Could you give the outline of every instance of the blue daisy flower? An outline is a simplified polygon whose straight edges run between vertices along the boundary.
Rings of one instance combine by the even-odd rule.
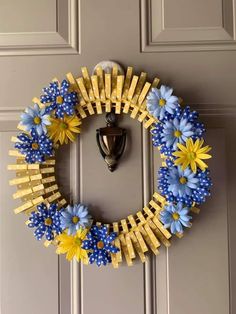
[[[187,140],[185,139],[190,137],[194,140],[202,137],[205,130],[204,125],[198,121],[198,113],[195,111],[191,111],[189,105],[183,109],[179,107],[176,109],[172,117],[166,115],[162,121],[155,124],[151,130],[153,146],[157,146],[162,154],[168,157],[171,157],[174,150],[176,150],[177,143],[183,143]]]
[[[177,143],[182,143],[186,142],[187,138],[191,137],[194,134],[193,129],[193,125],[186,120],[188,119],[182,118],[179,120],[178,118],[174,118],[173,120],[166,121],[163,126],[163,132],[161,136],[166,144],[167,148],[168,148],[172,147],[175,151],[177,148]]]
[[[181,175],[187,170],[180,169],[173,165],[173,161],[167,159],[168,163],[168,167],[160,167],[158,174],[158,188],[161,194],[165,197],[168,202],[180,202],[191,208],[194,202],[201,205],[205,201],[206,197],[210,195],[210,188],[212,185],[208,170],[203,171],[199,170],[192,177],[192,174],[188,175],[191,181],[187,182],[186,178],[183,174],[183,179],[181,179]],[[182,186],[178,182],[178,176],[184,184],[186,179],[186,183]],[[195,181],[198,180],[198,182]]]
[[[25,159],[27,163],[41,163],[46,160],[44,159],[47,157],[53,156],[53,144],[51,140],[44,134],[43,133],[40,137],[37,133],[34,129],[31,132],[31,136],[27,134],[23,133],[20,134],[16,137],[21,141],[15,143],[15,148],[19,149],[20,153],[24,155],[25,155]]]
[[[32,212],[30,217],[29,218],[30,223],[29,221],[28,227],[32,228],[36,228],[34,232],[34,235],[37,240],[41,240],[44,235],[45,235],[46,239],[50,241],[54,239],[54,234],[60,234],[62,231],[60,225],[60,216],[61,214],[59,210],[58,212],[58,208],[56,203],[52,203],[47,209],[47,206],[43,203],[41,203],[41,204],[37,206],[37,212]]]
[[[190,221],[192,217],[188,215],[189,213],[189,208],[187,207],[183,207],[182,203],[175,204],[171,203],[173,204],[166,205],[162,211],[160,213],[160,219],[163,224],[164,224],[164,228],[170,228],[172,234],[181,233],[183,233],[183,226],[186,227],[190,227],[191,225]]]
[[[77,204],[73,206],[69,205],[68,205],[66,209],[62,210],[61,215],[61,227],[63,230],[68,228],[68,234],[70,235],[74,235],[80,227],[85,228],[90,226],[91,222],[91,215],[89,215],[88,211],[88,207],[82,204]]]
[[[199,116],[199,114],[195,111],[191,111],[190,107],[188,106],[187,106],[183,109],[179,107],[176,109],[175,114],[174,116],[180,120],[181,119],[185,119],[189,122],[187,123],[191,123],[193,127],[192,132],[193,130],[193,134],[191,137],[195,140],[199,138],[202,138],[205,131],[205,128],[203,123],[199,122],[198,118]]]
[[[39,104],[34,104],[34,108],[29,107],[25,109],[25,112],[21,114],[21,120],[20,124],[24,126],[26,131],[30,131],[34,128],[38,134],[38,135],[42,135],[43,133],[47,134],[47,130],[46,126],[50,125],[51,123],[49,119],[50,116],[45,112],[45,108],[41,109],[38,105]]]
[[[160,89],[154,88],[153,87],[147,96],[147,108],[150,113],[151,114],[156,118],[160,120],[162,120],[167,112],[168,113],[172,115],[173,115],[175,110],[179,105],[178,97],[172,95],[173,91],[173,89],[167,86],[161,85]]]
[[[171,191],[175,197],[177,196],[181,197],[190,196],[192,195],[192,191],[198,187],[198,184],[199,180],[191,170],[189,167],[184,170],[179,166],[178,167],[174,166],[170,168],[169,169],[169,176],[167,177],[167,181],[169,185],[168,187],[168,191]]]
[[[114,232],[108,234],[108,228],[103,225],[99,227],[97,226],[92,226],[89,233],[87,235],[87,240],[84,240],[83,243],[82,248],[88,250],[89,250],[88,255],[90,264],[93,264],[94,262],[99,266],[104,265],[104,266],[111,262],[111,253],[116,253],[120,250],[119,249],[113,245],[112,244],[112,243],[118,235]]]
[[[41,96],[40,99],[43,104],[49,104],[46,108],[46,113],[50,113],[51,111],[55,110],[55,114],[56,118],[63,118],[65,114],[70,116],[75,114],[75,107],[77,103],[78,99],[77,93],[75,92],[71,92],[69,91],[70,85],[68,81],[67,80],[63,80],[60,86],[58,82],[51,82],[48,87],[47,87],[43,89],[44,95]]]

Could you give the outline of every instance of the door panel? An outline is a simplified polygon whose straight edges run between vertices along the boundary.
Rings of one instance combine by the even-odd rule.
[[[201,211],[199,217],[194,216],[193,227],[189,230],[181,241],[174,241],[173,245],[169,250],[168,254],[169,274],[169,295],[170,313],[189,313],[193,311],[193,303],[195,313],[229,313],[229,302],[228,298],[229,292],[228,245],[227,222],[227,200],[225,165],[225,151],[224,134],[223,130],[217,129],[210,129],[206,138],[207,142],[214,147],[212,154],[215,156],[209,164],[212,170],[212,178],[214,185],[212,189],[212,197],[208,200],[207,204],[201,207]]]
[[[11,147],[10,137],[16,132],[11,130],[0,133],[0,143],[1,147],[0,164],[1,177],[6,182],[1,185],[0,193],[1,205],[0,235],[1,243],[0,263],[1,267],[1,299],[1,313],[18,313],[20,308],[21,313],[43,313],[47,304],[47,313],[58,313],[58,258],[52,248],[48,249],[45,258],[41,259],[46,250],[41,243],[34,240],[32,236],[32,232],[25,224],[26,217],[13,215],[12,209],[18,206],[16,201],[12,200],[12,191],[6,183],[14,176],[7,170],[7,166],[10,160],[7,158],[8,151]],[[35,301],[40,298],[41,302]]]
[[[0,294],[0,310],[2,314],[28,313],[61,314],[117,313],[146,314],[214,314],[233,314],[236,310],[234,294],[236,290],[236,249],[234,243],[236,238],[235,194],[236,179],[235,168],[236,157],[234,145],[235,139],[235,98],[236,64],[234,19],[235,9],[233,0],[181,1],[181,6],[173,0],[164,1],[154,0],[109,0],[95,1],[91,0],[41,1],[24,0],[20,7],[17,1],[0,0],[1,19],[0,28],[0,67],[1,71],[0,88],[0,201],[2,217],[0,221],[0,237],[1,241],[0,268],[1,287]],[[32,230],[28,229],[23,215],[15,215],[12,210],[19,205],[11,196],[16,190],[7,183],[15,175],[5,169],[13,160],[8,154],[11,136],[16,134],[16,127],[20,112],[30,104],[33,96],[39,96],[42,88],[54,77],[61,79],[70,71],[76,76],[80,76],[80,67],[85,65],[91,70],[100,60],[117,60],[125,67],[129,65],[133,66],[137,74],[145,70],[151,79],[155,76],[161,77],[161,83],[173,86],[175,94],[184,98],[184,102],[199,111],[201,119],[207,127],[206,141],[213,146],[213,158],[209,164],[214,185],[211,197],[201,209],[200,215],[194,215],[194,224],[182,239],[173,239],[171,247],[167,250],[162,248],[158,257],[151,256],[145,265],[138,262],[131,267],[122,265],[117,271],[109,267],[98,269],[94,266],[81,266],[75,262],[69,264],[63,256],[58,258],[53,247],[46,248],[32,237]],[[113,174],[108,171],[96,145],[96,129],[105,125],[104,115],[88,117],[83,123],[83,133],[77,142],[61,149],[57,155],[57,176],[63,194],[68,200],[89,203],[93,216],[105,222],[116,221],[142,208],[158,185],[156,175],[161,162],[157,149],[151,147],[149,133],[136,121],[126,116],[119,116],[119,124],[128,130],[127,149],[117,169]],[[41,23],[32,18],[46,11]],[[11,11],[17,12],[17,19],[12,18]],[[23,9],[28,6],[28,13]]]

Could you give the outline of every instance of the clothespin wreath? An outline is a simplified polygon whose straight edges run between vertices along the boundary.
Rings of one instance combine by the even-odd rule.
[[[14,209],[15,214],[23,213],[27,215],[26,225],[34,230],[34,235],[37,240],[45,239],[44,246],[55,245],[57,254],[65,254],[69,261],[74,259],[85,264],[95,263],[99,266],[111,263],[116,269],[124,260],[130,267],[137,258],[145,262],[149,250],[157,256],[160,246],[170,247],[172,236],[182,237],[185,228],[190,228],[192,215],[199,213],[199,205],[205,202],[206,197],[210,195],[211,181],[206,160],[212,157],[208,153],[211,148],[204,145],[203,135],[205,131],[204,125],[199,121],[197,112],[183,106],[180,98],[174,95],[172,88],[161,84],[158,77],[151,82],[147,82],[147,74],[133,75],[133,67],[128,67],[125,75],[121,75],[115,65],[110,73],[105,73],[101,67],[97,67],[94,75],[90,76],[86,67],[81,68],[83,76],[76,78],[69,72],[61,83],[56,78],[43,90],[43,94],[38,98],[33,98],[33,106],[26,108],[22,114],[18,127],[20,133],[12,139],[15,147],[8,153],[17,160],[7,168],[16,172],[16,178],[9,181],[10,185],[15,185],[17,190],[13,195],[13,199],[21,199],[22,205]],[[85,204],[69,204],[60,192],[55,175],[55,152],[60,146],[74,141],[81,132],[81,125],[89,115],[111,112],[112,109],[117,114],[126,114],[142,123],[143,127],[150,130],[153,145],[161,155],[162,163],[158,173],[158,189],[154,192],[150,201],[134,215],[130,215],[118,222],[107,224],[95,221],[91,215],[89,207]]]

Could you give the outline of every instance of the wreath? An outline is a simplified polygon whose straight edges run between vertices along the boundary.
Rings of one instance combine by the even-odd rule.
[[[20,198],[24,203],[13,211],[17,214],[25,212],[28,216],[27,225],[34,230],[34,235],[37,240],[45,239],[45,245],[55,244],[57,254],[65,254],[68,261],[75,259],[85,264],[95,263],[99,266],[111,263],[116,269],[124,258],[128,265],[132,265],[137,255],[143,263],[146,259],[146,253],[150,250],[156,255],[161,244],[169,248],[172,235],[182,237],[185,228],[191,227],[192,213],[199,213],[198,205],[202,204],[209,195],[209,190],[212,185],[205,161],[212,157],[208,153],[211,148],[204,145],[203,134],[205,130],[204,125],[200,122],[196,111],[191,111],[189,107],[181,108],[181,99],[173,95],[173,89],[164,85],[158,86],[160,80],[156,77],[152,83],[146,81],[146,72],[139,76],[133,75],[133,68],[128,66],[126,75],[120,75],[117,65],[113,67],[111,73],[105,73],[99,65],[94,75],[90,76],[86,67],[82,67],[82,76],[76,79],[69,72],[61,83],[56,78],[44,89],[40,98],[33,98],[34,107],[28,107],[22,114],[18,127],[22,132],[12,139],[15,149],[9,151],[10,155],[16,157],[16,163],[8,166],[9,170],[16,170],[16,178],[10,180],[10,185],[17,185],[17,192],[13,194],[14,199]],[[153,145],[161,152],[162,164],[158,173],[158,192],[154,193],[150,202],[134,215],[130,215],[118,222],[107,224],[95,221],[90,214],[88,206],[84,204],[68,204],[61,194],[55,179],[55,150],[60,146],[74,141],[81,132],[82,121],[89,115],[107,113],[113,110],[118,114],[124,113],[141,122],[146,129],[150,129]]]

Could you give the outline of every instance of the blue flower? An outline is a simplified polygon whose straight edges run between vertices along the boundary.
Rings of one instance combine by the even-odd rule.
[[[25,112],[21,114],[21,120],[20,124],[24,126],[25,126],[26,131],[30,131],[34,128],[38,134],[38,135],[42,135],[43,133],[47,134],[47,130],[46,126],[51,124],[50,120],[49,119],[49,115],[45,113],[45,108],[41,109],[39,108],[38,104],[34,104],[34,108],[29,107],[25,109]]]
[[[15,143],[15,148],[19,149],[20,152],[24,155],[25,155],[25,159],[27,163],[41,163],[46,160],[44,159],[53,155],[53,145],[51,140],[44,134],[43,133],[40,137],[34,129],[31,132],[31,136],[24,133],[19,134],[17,137],[20,141]]]
[[[84,239],[82,248],[89,250],[88,255],[90,264],[94,263],[94,262],[99,266],[103,265],[107,265],[107,263],[111,263],[111,257],[110,253],[116,253],[120,250],[119,249],[113,245],[112,244],[112,243],[118,235],[114,232],[108,234],[108,230],[106,226],[102,225],[101,227],[96,226],[92,226],[89,233],[87,235],[87,240],[85,240]]]
[[[193,134],[192,136],[191,136],[193,140],[200,139],[202,138],[205,131],[205,128],[203,123],[199,122],[198,118],[199,116],[197,112],[195,111],[191,111],[190,107],[188,106],[183,109],[179,107],[179,108],[176,109],[175,114],[174,116],[180,120],[181,119],[187,119],[188,123],[191,123],[193,126],[193,130],[192,128]]]
[[[196,189],[198,185],[199,180],[191,170],[189,167],[184,170],[179,166],[179,167],[174,166],[170,168],[169,169],[169,176],[167,177],[167,181],[169,185],[168,190],[172,192],[174,196],[185,197],[186,195],[191,196],[192,194],[192,190]]]
[[[45,235],[46,239],[50,241],[54,239],[54,234],[60,234],[62,231],[60,225],[60,216],[61,214],[59,210],[58,212],[57,204],[55,203],[50,204],[49,208],[43,203],[41,203],[41,204],[37,206],[37,212],[32,212],[30,217],[29,218],[30,224],[29,222],[28,227],[32,228],[36,228],[34,232],[34,235],[37,240],[41,240],[44,235]]]
[[[91,222],[91,217],[88,212],[88,207],[82,204],[77,204],[73,206],[69,205],[68,205],[66,209],[64,209],[61,213],[61,227],[63,230],[68,228],[68,234],[70,235],[74,235],[80,227],[85,228],[90,226]]]
[[[168,167],[160,167],[158,174],[158,188],[161,194],[165,197],[168,202],[180,202],[191,208],[194,202],[198,204],[205,202],[206,197],[210,195],[210,188],[212,185],[208,170],[202,171],[198,169],[194,176],[190,173],[188,168],[183,171],[181,168],[174,166],[172,161],[167,159]],[[180,180],[184,183],[186,179],[186,181],[185,185],[180,182],[177,181]],[[181,177],[186,178],[184,179],[180,179]]]
[[[151,130],[153,146],[157,146],[162,154],[168,157],[171,157],[174,150],[176,150],[177,143],[182,143],[186,141],[186,138],[190,137],[194,140],[202,137],[205,130],[204,125],[198,121],[198,115],[196,111],[191,111],[189,105],[183,109],[179,107],[177,108],[172,116],[166,115],[161,122],[155,124]]]
[[[197,189],[193,190],[192,199],[192,200],[198,204],[201,204],[205,202],[206,198],[206,197],[210,196],[210,187],[212,186],[212,182],[209,176],[209,170],[205,170],[204,172],[199,170],[196,175],[197,179],[198,177],[199,183]]]
[[[152,138],[152,142],[154,147],[158,147],[161,148],[161,146],[163,143],[163,139],[161,135],[163,132],[163,124],[161,123],[155,123],[153,126],[153,127],[150,132],[151,132]]]
[[[163,224],[164,224],[164,228],[170,228],[172,234],[181,233],[183,233],[183,226],[186,227],[190,227],[191,225],[190,221],[192,217],[188,215],[189,211],[189,207],[183,207],[182,203],[178,203],[177,205],[173,204],[170,204],[165,206],[163,211],[160,212],[160,219]]]
[[[71,92],[69,91],[70,85],[67,81],[68,80],[63,80],[60,87],[58,82],[53,82],[48,85],[50,86],[43,89],[44,95],[41,96],[40,99],[43,104],[49,104],[46,108],[46,113],[50,113],[51,111],[55,110],[55,116],[58,118],[63,118],[65,114],[70,115],[68,116],[74,115],[75,111],[75,107],[77,103],[78,99],[77,94],[76,92]]]
[[[152,88],[147,97],[147,108],[150,113],[151,114],[156,118],[160,120],[162,120],[167,112],[168,113],[172,115],[173,115],[175,110],[179,105],[178,97],[172,95],[173,89],[167,86],[161,85],[160,89],[154,88]]]
[[[162,136],[163,140],[166,144],[167,148],[168,148],[172,147],[175,151],[177,148],[177,143],[184,143],[187,139],[187,138],[192,136],[194,132],[193,131],[193,124],[189,123],[187,119],[181,118],[180,120],[176,118],[172,120],[166,121],[163,126],[163,131]]]

